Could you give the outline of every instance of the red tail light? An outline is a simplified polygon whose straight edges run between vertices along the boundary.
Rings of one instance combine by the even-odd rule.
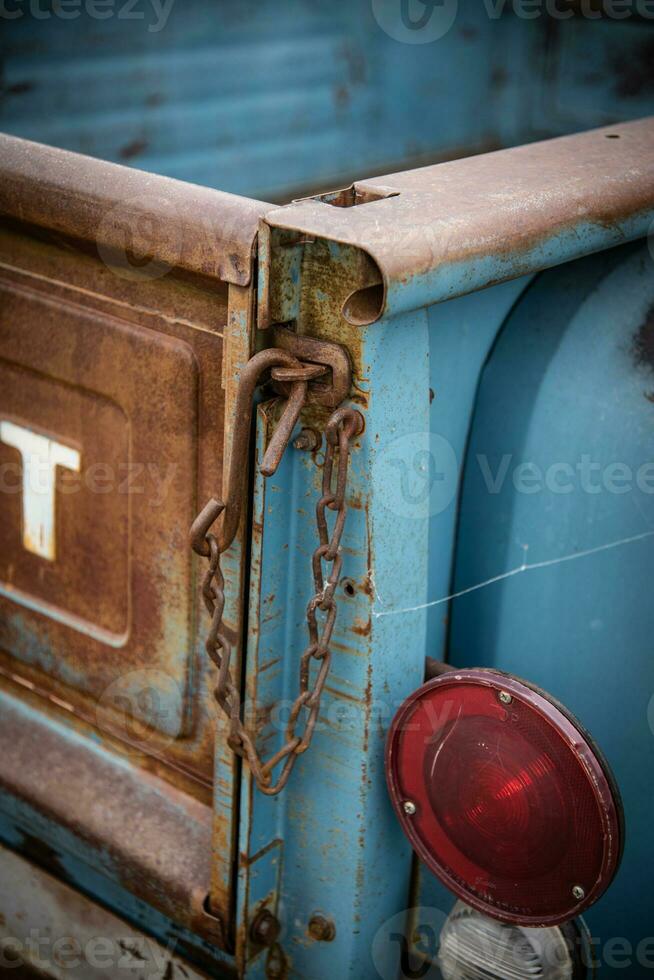
[[[387,745],[387,776],[391,797],[406,835],[427,867],[469,905],[496,918],[523,925],[556,925],[578,914],[601,895],[614,876],[620,861],[623,835],[621,800],[608,766],[577,721],[547,695],[510,676],[487,670],[474,669],[447,673],[427,683],[406,700],[392,722]]]

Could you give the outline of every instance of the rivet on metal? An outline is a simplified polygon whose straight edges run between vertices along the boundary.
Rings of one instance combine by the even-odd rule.
[[[250,929],[250,939],[254,944],[267,947],[273,945],[278,939],[281,927],[279,921],[273,913],[267,909],[261,909],[257,914],[252,922]]]
[[[505,691],[500,691],[498,695],[500,702],[507,705],[512,703],[513,699],[509,693]]]
[[[411,816],[416,813],[416,804],[408,800],[403,803],[403,809],[406,814]]]
[[[320,448],[322,441],[322,437],[320,433],[312,428],[304,427],[294,441],[293,445],[296,450],[309,451],[314,451]]]
[[[583,887],[579,885],[574,885],[572,891],[573,897],[577,900],[582,900],[585,896],[585,891]]]
[[[270,947],[265,966],[265,975],[268,980],[279,980],[287,976],[288,966],[285,955],[279,943],[275,943]]]
[[[332,920],[320,913],[314,913],[310,919],[308,925],[308,930],[310,937],[317,941],[330,942],[334,940],[336,933],[336,929]]]

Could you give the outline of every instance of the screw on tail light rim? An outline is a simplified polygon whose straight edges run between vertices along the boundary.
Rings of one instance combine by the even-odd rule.
[[[610,884],[620,863],[624,834],[622,808],[618,787],[599,749],[574,717],[546,693],[514,677],[493,670],[471,669],[444,673],[419,688],[403,703],[390,726],[386,754],[386,773],[391,799],[402,827],[421,861],[454,893],[471,907],[503,921],[529,926],[553,926],[567,921],[595,902]]]

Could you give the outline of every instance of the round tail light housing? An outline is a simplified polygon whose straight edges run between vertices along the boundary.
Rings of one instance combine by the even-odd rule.
[[[622,853],[623,833],[622,806],[617,786],[603,756],[576,719],[550,696],[518,679],[492,670],[474,669],[444,673],[420,688],[405,701],[392,721],[387,744],[386,769],[390,795],[402,826],[415,851],[431,871],[466,904],[497,919],[526,926],[555,926],[578,915],[605,891],[617,871]]]

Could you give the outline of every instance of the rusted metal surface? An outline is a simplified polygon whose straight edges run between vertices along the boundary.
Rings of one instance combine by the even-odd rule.
[[[216,543],[219,551],[224,552],[231,545],[240,521],[244,500],[243,495],[253,404],[254,391],[265,373],[276,366],[299,367],[299,361],[282,350],[267,349],[255,355],[247,364],[241,374],[236,403],[227,486],[224,502],[212,499],[193,522],[190,534],[191,548],[202,557],[209,557],[210,549],[206,539],[208,529],[222,516],[220,537]],[[294,417],[291,430],[296,421],[306,392],[306,380],[295,382],[295,386],[302,396],[300,407],[292,406]],[[266,462],[275,469],[287,442],[288,436],[273,455],[268,451]],[[289,427],[284,422],[283,429]]]
[[[309,427],[303,427],[301,431],[293,443],[294,449],[305,451],[316,452],[322,445],[322,437],[321,433],[314,429]]]
[[[98,741],[116,759],[115,783],[124,764],[128,783],[156,779],[209,820],[208,838],[203,839],[203,896],[192,906],[200,917],[197,929],[217,942],[215,921],[200,909],[209,892],[211,909],[226,923],[232,914],[236,808],[235,765],[222,731],[215,731],[210,666],[201,655],[195,564],[183,544],[198,501],[223,487],[223,466],[230,443],[235,375],[250,353],[253,332],[251,287],[227,282],[248,282],[253,241],[261,205],[19,141],[0,138],[0,424],[0,471],[3,483],[0,499],[0,687],[23,700],[36,717],[63,724],[83,746]],[[23,510],[25,465],[21,433],[80,458],[80,471],[56,467],[52,490],[55,549],[27,539]],[[224,627],[240,657],[244,574],[241,526],[225,561],[231,587]],[[134,873],[123,884],[127,891],[158,908],[155,892],[169,891],[165,868],[158,868],[153,834],[149,875]],[[100,854],[104,827],[97,824],[92,794],[79,794],[71,809],[80,828],[90,827]],[[176,922],[189,920],[188,900],[176,899]],[[2,806],[19,805],[20,784],[15,783],[16,800],[7,791]],[[105,871],[110,878],[124,877],[120,861]],[[184,834],[176,844],[181,853],[187,842]],[[60,811],[49,819],[56,831]]]
[[[0,213],[57,233],[108,249],[123,250],[139,230],[150,245],[149,260],[239,285],[248,285],[251,276],[253,247],[259,219],[271,207],[263,203],[199,186],[192,187],[181,182],[13,137],[0,134]]]
[[[152,980],[200,980],[210,975],[200,971],[176,953],[174,948],[166,947],[131,924],[96,904],[65,883],[6,849],[0,846],[0,880],[5,887],[0,890],[0,962],[8,976],[44,978],[55,980],[95,980],[125,977]]]
[[[333,921],[320,913],[315,913],[310,919],[308,925],[308,932],[312,939],[321,942],[332,942],[336,934],[336,930]]]
[[[328,366],[331,371],[331,377],[323,382],[312,385],[308,393],[309,400],[333,409],[339,406],[350,393],[352,378],[352,369],[346,348],[341,345],[314,337],[298,334],[291,330],[280,325],[274,328],[274,344],[289,352],[302,361]]]
[[[378,272],[377,282],[353,293],[344,303],[343,314],[351,323],[371,323],[383,314],[413,309],[563,262],[587,253],[645,235],[654,216],[654,118],[648,119],[355,183],[355,198],[378,194],[385,198],[348,207],[335,207],[321,200],[305,200],[270,213],[266,220],[274,228],[309,239],[320,238],[356,246],[374,259]]]
[[[82,473],[60,473],[55,486],[57,561],[45,561],[24,548],[21,533],[21,455],[3,442],[0,446],[3,479],[0,568],[0,672],[18,678],[62,709],[114,735],[140,757],[169,761],[207,784],[211,781],[213,746],[201,705],[202,679],[189,686],[194,645],[192,564],[175,542],[183,539],[196,505],[197,481],[217,484],[222,463],[221,335],[179,324],[170,325],[125,308],[94,294],[92,299],[42,276],[26,260],[23,272],[3,267],[0,279],[3,315],[0,327],[0,415],[79,449]],[[6,256],[22,262],[21,239],[8,237]],[[214,298],[214,316],[227,316],[224,301]],[[121,280],[110,275],[105,290]],[[166,398],[172,386],[176,386],[176,399]]]
[[[283,372],[281,380],[287,380],[291,385],[291,390],[282,415],[268,446],[263,460],[261,464],[261,472],[266,476],[270,476],[276,472],[284,452],[287,447],[296,423],[306,400],[308,380],[322,373],[325,370],[315,365],[303,365],[299,363],[295,366],[282,367],[276,370]],[[275,368],[270,374],[275,377]]]
[[[202,906],[209,890],[209,863],[207,859],[211,846],[211,809],[154,776],[112,757],[106,750],[93,745],[31,713],[18,702],[3,696],[0,714],[0,787],[3,795],[19,798],[54,827],[64,827],[79,841],[80,853],[103,873],[117,878],[120,884],[175,921],[206,935],[214,929]],[[214,942],[223,939],[213,934]]]
[[[351,443],[364,429],[363,417],[355,409],[343,407],[333,412],[325,428],[327,446],[324,465],[322,494],[317,507],[319,545],[313,556],[314,595],[307,609],[309,644],[301,659],[300,692],[291,709],[287,725],[285,744],[264,764],[252,736],[242,720],[242,695],[234,679],[231,643],[224,631],[225,579],[221,566],[221,555],[231,544],[240,521],[252,415],[254,390],[268,370],[278,371],[277,380],[290,383],[291,388],[279,421],[270,439],[259,470],[265,478],[275,474],[306,400],[308,380],[316,376],[315,365],[297,361],[292,355],[278,348],[269,348],[254,355],[243,370],[236,401],[235,422],[227,495],[224,502],[213,497],[193,522],[190,532],[190,546],[198,555],[209,559],[209,566],[203,581],[202,594],[212,623],[206,643],[207,653],[218,670],[215,699],[229,721],[228,744],[237,755],[246,759],[258,788],[266,795],[275,796],[285,787],[297,758],[309,747],[319,714],[321,697],[331,666],[330,642],[335,623],[337,608],[334,593],[343,567],[340,546],[347,510],[345,495]],[[335,354],[324,341],[309,344],[309,353],[334,363],[334,381],[339,380],[339,369],[344,352],[338,347]],[[296,729],[303,709],[307,711],[303,735],[298,735]],[[337,512],[333,528],[329,529],[326,517],[326,508]],[[318,674],[312,685],[310,678],[311,661],[319,662]],[[332,565],[331,573],[325,582],[322,562]],[[338,456],[337,481],[333,480],[336,452]],[[211,529],[221,517],[220,529],[216,533]],[[318,611],[324,614],[324,622],[319,622]],[[280,764],[282,769],[275,778],[275,770]]]
[[[0,647],[17,658],[100,701],[116,678],[138,668],[164,672],[171,682],[157,716],[134,695],[133,713],[172,738],[184,731],[187,658],[173,651],[191,648],[191,562],[169,547],[194,507],[195,489],[186,476],[194,472],[197,440],[190,434],[198,430],[198,365],[192,349],[186,343],[133,326],[5,280],[0,282],[3,315],[0,327],[0,418],[75,448],[82,460],[80,473],[59,473],[54,488],[57,558],[48,562],[25,547],[21,532],[25,493],[20,482],[21,454],[2,440],[0,455],[6,482],[0,527]],[[173,616],[168,601],[174,590],[179,594]],[[176,398],[164,401],[165,392],[174,387]]]
[[[273,913],[269,910],[264,908],[255,917],[250,928],[250,941],[256,945],[269,947],[273,945],[278,939],[281,929],[279,921]]]

